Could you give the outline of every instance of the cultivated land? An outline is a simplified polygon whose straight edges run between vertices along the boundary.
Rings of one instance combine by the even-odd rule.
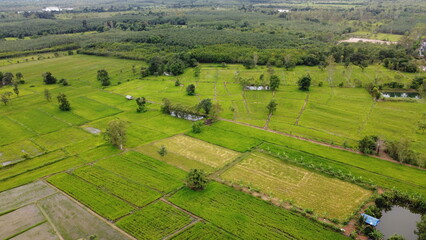
[[[57,191],[45,183],[39,181],[0,193],[0,202],[1,206],[0,211],[0,239],[70,239],[87,238],[94,235],[102,239],[130,239],[126,235],[117,230],[100,218],[92,214],[75,202]]]
[[[323,216],[334,219],[344,220],[350,216],[361,204],[371,196],[371,191],[366,190],[356,185],[344,182],[334,178],[330,178],[298,167],[287,164],[278,159],[262,153],[252,153],[237,164],[223,173],[220,177],[226,181],[238,183],[255,189],[259,189],[262,192],[278,198],[282,200],[288,200],[293,202],[304,209],[311,209],[316,213]]]
[[[174,87],[176,77],[160,76],[140,80],[138,74],[132,74],[132,65],[143,66],[143,62],[104,57],[74,55],[1,66],[0,71],[22,72],[26,83],[20,86],[21,94],[13,97],[7,106],[0,106],[0,163],[5,166],[0,167],[0,221],[6,222],[13,219],[20,224],[2,226],[0,238],[38,236],[42,239],[57,239],[59,233],[65,240],[96,235],[101,239],[129,238],[121,230],[138,239],[247,239],[255,236],[266,239],[344,239],[344,236],[317,222],[283,208],[287,203],[305,209],[314,210],[314,214],[343,222],[372,192],[356,185],[312,170],[314,165],[335,169],[384,188],[418,193],[426,197],[425,171],[419,169],[302,140],[272,132],[273,130],[336,144],[354,146],[359,138],[370,133],[379,134],[395,140],[403,133],[412,139],[415,150],[423,154],[426,146],[424,134],[412,127],[423,117],[420,113],[426,111],[424,100],[414,103],[373,102],[364,88],[335,88],[344,78],[345,86],[352,86],[355,77],[366,84],[376,75],[391,79],[398,75],[403,82],[409,82],[415,75],[390,71],[378,66],[369,66],[365,71],[352,67],[346,69],[337,65],[334,72],[311,67],[296,67],[294,71],[274,70],[285,81],[275,93],[264,91],[244,91],[234,80],[235,74],[258,79],[268,69],[261,67],[249,71],[239,65],[229,65],[225,68],[212,64],[202,64],[200,77],[195,78],[190,68],[179,78],[184,87]],[[190,132],[192,122],[161,114],[158,105],[165,96],[173,102],[191,106],[208,97],[222,104],[221,118],[241,123],[222,121],[203,127],[200,134]],[[205,191],[195,192],[184,187],[184,179],[191,168],[203,168],[213,179],[220,178],[260,191],[264,199],[275,196],[285,202],[279,207],[215,181],[211,182]],[[125,151],[120,151],[106,143],[99,131],[104,132],[108,122],[113,119],[123,119],[128,125],[128,140]],[[70,86],[42,85],[41,73],[51,71],[56,77],[69,79]],[[315,85],[309,93],[299,91],[295,83],[299,76],[310,73]],[[136,97],[145,96],[150,102],[147,113],[136,113],[136,102],[126,100],[124,96],[129,94]],[[106,69],[110,74],[113,86],[101,88],[95,76],[98,69]],[[72,109],[68,112],[58,111],[55,97],[61,91],[68,96]],[[278,110],[268,123],[269,129],[263,130],[268,118],[265,107],[272,98],[278,102]],[[197,97],[185,96],[185,86],[191,83],[196,84]],[[53,99],[50,103],[44,99],[43,92],[46,87],[51,90]],[[163,157],[157,152],[163,144],[169,152]],[[22,221],[22,211],[33,215]],[[11,87],[3,87],[0,92],[11,91]],[[315,87],[321,81],[325,82],[323,87]],[[85,207],[90,208],[95,214],[88,212]]]

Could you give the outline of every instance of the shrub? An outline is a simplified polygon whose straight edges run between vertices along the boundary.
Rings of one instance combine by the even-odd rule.
[[[191,84],[187,86],[186,91],[188,96],[194,96],[195,94],[195,85],[193,84]]]
[[[405,140],[399,141],[387,141],[386,144],[386,151],[389,155],[389,156],[398,161],[401,162],[409,164],[418,165],[418,156],[414,151],[410,149],[410,143],[406,138]]]
[[[194,190],[203,190],[206,186],[208,182],[207,176],[206,175],[204,171],[200,169],[191,169],[186,179],[186,186]]]
[[[358,144],[359,150],[363,153],[367,154],[371,154],[375,153],[377,146],[377,141],[380,139],[376,136],[365,136],[364,138],[359,141],[359,146]]]
[[[202,129],[202,127],[203,123],[201,122],[194,122],[192,125],[192,132],[195,133],[201,133]]]

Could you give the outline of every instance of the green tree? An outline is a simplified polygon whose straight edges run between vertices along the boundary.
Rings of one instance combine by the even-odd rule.
[[[202,169],[191,169],[186,179],[186,186],[194,190],[204,190],[207,185],[208,181],[207,177],[205,173]]]
[[[50,102],[51,100],[51,95],[49,90],[48,89],[44,89],[44,95],[46,100]]]
[[[102,86],[109,86],[111,84],[109,75],[107,71],[103,69],[97,71],[97,80],[101,82]]]
[[[379,139],[377,136],[365,136],[364,138],[359,141],[358,147],[361,152],[367,154],[373,154],[376,152],[377,144],[377,143]]]
[[[163,98],[163,105],[161,107],[161,112],[165,114],[171,114],[171,109],[172,105],[169,99],[165,98]]]
[[[376,87],[374,87],[371,91],[371,93],[375,100],[379,99],[381,95],[381,94],[378,88]]]
[[[12,95],[12,92],[6,92],[1,95],[1,101],[5,104],[3,105],[7,105],[10,100],[10,96]]]
[[[426,216],[424,213],[421,218],[421,221],[417,223],[417,230],[415,230],[415,234],[419,235],[418,236],[418,240],[426,240]]]
[[[136,99],[137,107],[137,112],[140,113],[145,112],[147,111],[146,106],[147,101],[146,101],[145,97],[140,97]]]
[[[386,144],[386,151],[389,155],[391,157],[396,160],[400,162],[416,165],[418,165],[418,154],[412,150],[411,149],[411,144],[409,140],[407,139],[403,139],[399,141],[387,141]]]
[[[175,84],[175,86],[180,86],[181,84],[179,80],[180,79],[176,79]]]
[[[195,94],[195,85],[193,84],[191,84],[187,86],[186,91],[188,96],[194,96]]]
[[[384,238],[384,237],[383,233],[382,233],[376,229],[374,229],[367,235],[371,238],[369,239],[376,240],[383,240]]]
[[[201,133],[203,124],[203,123],[199,121],[197,122],[193,122],[192,127],[192,132],[195,133]]]
[[[277,105],[278,105],[274,99],[272,99],[269,103],[266,108],[267,108],[268,112],[268,115],[273,115],[277,109]]]
[[[14,81],[14,86],[13,90],[16,95],[19,96],[19,91],[20,93],[18,86],[19,85],[15,82]]]
[[[203,99],[196,107],[197,111],[201,110],[201,109],[205,112],[206,116],[207,114],[208,116],[211,110],[213,105],[211,101],[211,99]]]
[[[280,80],[278,76],[276,75],[272,75],[270,78],[270,85],[269,83],[270,90],[274,91],[279,88],[280,84]]]
[[[57,80],[52,74],[53,73],[47,72],[46,72],[42,75],[44,83],[47,84],[56,84]]]
[[[198,78],[200,76],[201,70],[201,68],[198,64],[194,69],[194,77]]]
[[[127,141],[126,126],[125,122],[119,119],[113,119],[115,120],[111,120],[108,124],[108,126],[104,134],[104,139],[108,141],[111,144],[118,147],[121,150],[123,150],[123,147]]]
[[[23,74],[21,72],[17,72],[15,75],[15,76],[17,79],[19,81],[23,79]]]
[[[14,75],[11,73],[10,72],[6,72],[6,74],[5,72],[2,78],[2,84],[5,85],[11,85],[13,82]]]
[[[71,108],[69,101],[67,99],[66,95],[63,93],[59,93],[59,96],[58,94],[57,98],[59,105],[59,109],[63,111],[69,111]]]
[[[405,240],[405,238],[404,237],[400,235],[395,234],[393,235],[386,240]]]
[[[309,90],[311,83],[311,78],[309,74],[308,74],[304,76],[300,78],[299,77],[298,84],[300,90],[309,91]]]
[[[222,111],[223,110],[220,104],[219,103],[215,103],[212,108],[210,112],[209,117],[210,118],[212,122],[216,122],[218,120],[219,116],[219,115]]]
[[[165,146],[163,144],[158,151],[159,155],[163,157],[167,154],[167,150]]]

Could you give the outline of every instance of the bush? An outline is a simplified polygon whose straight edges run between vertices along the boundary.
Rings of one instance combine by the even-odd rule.
[[[400,162],[401,162],[414,165],[418,165],[418,155],[414,151],[410,149],[410,142],[407,140],[403,140],[401,141],[387,141],[386,144],[386,153],[388,153],[390,157]]]
[[[301,77],[298,81],[299,88],[300,90],[309,91],[309,90],[311,83],[311,78],[309,74],[308,75]]]
[[[187,86],[186,91],[188,96],[194,96],[195,94],[195,85],[193,84],[191,84]]]
[[[202,129],[202,127],[203,123],[201,122],[194,122],[192,125],[192,132],[195,133],[201,133]]]
[[[200,169],[191,169],[186,179],[186,186],[194,190],[203,190],[206,186],[208,182],[207,176],[206,175],[204,171]]]
[[[362,153],[369,154],[374,154],[376,150],[377,146],[377,141],[380,139],[376,136],[365,136],[364,138],[359,141],[359,146],[358,144],[359,149]]]

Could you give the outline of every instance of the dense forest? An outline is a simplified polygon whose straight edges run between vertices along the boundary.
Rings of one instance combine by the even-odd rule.
[[[344,1],[312,3],[264,3],[260,1],[247,1],[229,2],[220,5],[207,1],[194,1],[159,2],[162,7],[150,8],[157,1],[140,3],[128,1],[126,6],[118,3],[107,6],[99,5],[80,7],[77,2],[72,10],[54,12],[38,11],[3,11],[0,16],[0,40],[0,57],[4,58],[44,52],[79,49],[79,53],[94,55],[110,56],[148,61],[161,55],[162,62],[166,65],[179,59],[179,65],[183,67],[193,66],[193,61],[204,63],[242,63],[248,68],[258,65],[272,65],[289,69],[297,65],[317,66],[323,67],[330,63],[329,55],[333,57],[333,61],[347,65],[352,64],[364,68],[373,63],[380,63],[389,69],[415,73],[423,63],[419,59],[419,48],[426,31],[425,25],[426,17],[422,10],[425,6],[415,1],[393,6],[390,2],[348,2]],[[337,41],[366,33],[380,40],[399,39],[398,44],[385,45],[362,43],[339,43]],[[74,2],[70,1],[66,7],[70,7]],[[26,5],[42,8],[42,5]],[[3,5],[6,10],[7,1]]]

